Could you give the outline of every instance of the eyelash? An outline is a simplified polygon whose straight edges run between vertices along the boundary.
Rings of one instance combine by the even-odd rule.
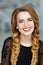
[[[19,21],[19,23],[22,23],[24,21]]]
[[[19,21],[19,23],[22,23],[24,21]],[[32,19],[31,19],[27,21],[32,21]]]
[[[27,21],[32,21],[32,19],[31,19]]]

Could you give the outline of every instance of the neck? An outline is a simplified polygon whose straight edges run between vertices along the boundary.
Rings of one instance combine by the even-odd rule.
[[[29,47],[32,46],[31,36],[28,36],[20,35],[20,43],[21,45]]]

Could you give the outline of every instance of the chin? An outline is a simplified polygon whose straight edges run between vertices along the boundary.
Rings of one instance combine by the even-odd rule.
[[[29,36],[33,34],[31,34],[22,34],[25,36]]]

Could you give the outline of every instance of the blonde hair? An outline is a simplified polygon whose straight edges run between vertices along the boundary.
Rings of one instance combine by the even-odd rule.
[[[29,65],[36,65],[36,64],[38,61],[38,55],[39,43],[39,21],[38,16],[34,9],[30,6],[22,6],[24,7],[17,8],[12,14],[11,22],[13,34],[12,38],[13,38],[12,46],[11,50],[12,52],[11,53],[11,57],[10,62],[11,60],[11,65],[16,65],[20,51],[20,34],[18,30],[16,28],[17,21],[16,23],[17,18],[16,18],[18,13],[22,11],[28,11],[30,14],[34,22],[34,26],[35,26],[34,30],[32,34],[32,38],[31,36],[32,40],[32,48],[31,49],[32,53],[32,57],[31,64]]]

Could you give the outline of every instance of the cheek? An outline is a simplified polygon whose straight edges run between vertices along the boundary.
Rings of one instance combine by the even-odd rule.
[[[33,27],[34,27],[34,23],[33,20],[31,24],[32,26]]]
[[[20,26],[17,22],[16,27],[18,30],[20,27]]]
[[[17,28],[20,33],[22,32],[22,26],[19,25]]]
[[[34,30],[34,24],[33,22],[32,26],[33,32]]]
[[[20,29],[22,29],[22,25],[17,27],[19,28],[18,29],[22,30]]]
[[[21,24],[17,24],[17,26],[16,26],[18,30],[21,30],[23,26],[21,25],[23,24],[19,25]]]
[[[31,27],[34,31],[34,22],[31,23]]]

